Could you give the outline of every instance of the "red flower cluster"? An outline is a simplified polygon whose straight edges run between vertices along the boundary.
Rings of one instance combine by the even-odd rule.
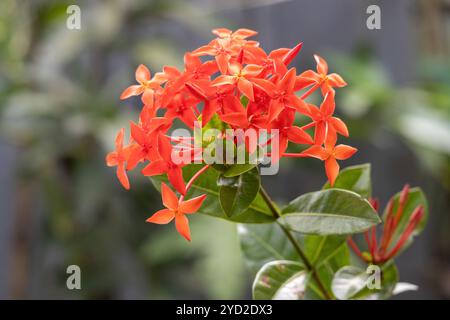
[[[416,207],[410,216],[408,222],[402,231],[401,235],[397,242],[393,244],[393,237],[395,232],[401,227],[399,223],[404,213],[405,206],[408,200],[409,190],[410,190],[409,185],[405,185],[400,195],[397,208],[398,209],[394,210],[394,201],[393,197],[389,202],[386,209],[387,214],[385,223],[384,223],[382,236],[378,244],[377,240],[376,227],[374,227],[369,231],[365,232],[364,237],[368,250],[368,254],[363,254],[351,237],[348,240],[350,246],[353,250],[360,258],[368,263],[381,264],[391,259],[399,253],[401,249],[403,249],[416,228],[419,224],[424,216],[424,207],[420,205]],[[378,200],[370,199],[370,202],[373,208],[378,212]]]
[[[141,162],[147,163],[141,173],[147,177],[166,173],[169,181],[181,196],[178,206],[173,203],[172,194],[166,186],[163,194],[170,195],[166,206],[171,213],[156,213],[159,218],[151,217],[148,222],[167,223],[175,216],[178,226],[185,225],[177,230],[189,239],[187,221],[184,217],[177,220],[177,213],[185,213],[182,199],[189,188],[183,179],[182,168],[185,163],[174,163],[171,156],[175,149],[174,143],[183,145],[183,152],[189,152],[193,156],[197,151],[189,138],[170,137],[167,133],[175,119],[179,119],[189,128],[194,129],[194,122],[201,119],[203,126],[215,115],[232,129],[277,131],[270,139],[279,139],[279,150],[268,154],[276,161],[282,157],[314,157],[324,161],[328,179],[332,185],[339,171],[337,160],[347,159],[355,153],[357,149],[344,145],[336,145],[337,135],[348,136],[347,126],[338,118],[333,116],[335,108],[335,88],[346,86],[345,81],[336,73],[328,74],[327,62],[315,54],[317,72],[309,70],[297,75],[296,68],[289,68],[289,65],[302,48],[302,42],[293,48],[282,48],[266,53],[256,41],[246,39],[258,33],[247,29],[240,29],[234,32],[224,28],[212,30],[217,37],[208,44],[184,55],[184,71],[170,66],[165,66],[162,71],[152,76],[147,67],[140,65],[135,74],[138,84],[129,86],[121,95],[121,99],[140,95],[143,104],[138,123],[130,122],[131,139],[128,145],[123,146],[124,128],[119,133],[116,140],[116,150],[107,155],[107,166],[117,166],[117,175],[124,188],[130,188],[126,172]],[[306,98],[319,88],[324,98],[322,104],[318,107],[306,102]],[[289,142],[308,146],[303,152],[294,154],[285,153]],[[302,127],[293,124],[297,114],[311,121]],[[248,104],[241,103],[243,96],[248,100]],[[313,137],[308,133],[308,129],[314,130]],[[200,199],[196,204],[201,205]]]

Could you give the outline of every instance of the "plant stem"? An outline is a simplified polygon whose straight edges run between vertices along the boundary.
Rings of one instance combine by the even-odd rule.
[[[333,299],[326,289],[317,272],[314,266],[309,260],[292,234],[284,225],[277,221],[277,223],[281,228],[304,264],[307,270],[311,273],[324,297],[329,300]],[[263,187],[261,185],[260,189],[260,193],[266,203],[269,207],[272,213],[275,218],[279,218],[282,214]]]

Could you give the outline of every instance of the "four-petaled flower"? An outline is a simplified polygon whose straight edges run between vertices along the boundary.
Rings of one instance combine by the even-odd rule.
[[[129,156],[129,148],[123,148],[124,127],[122,128],[116,136],[115,145],[116,150],[111,152],[107,154],[106,158],[106,162],[108,166],[117,166],[117,170],[116,173],[119,180],[123,187],[128,190],[130,187],[129,181],[125,169],[125,164]]]
[[[325,94],[329,91],[334,87],[343,87],[347,85],[341,76],[335,73],[328,74],[328,64],[323,58],[316,54],[314,57],[316,61],[317,65],[317,72],[311,71],[313,70],[308,70],[299,75],[297,79],[297,89],[304,88],[312,84],[315,84],[321,87],[322,93]]]
[[[180,197],[180,201],[175,193],[163,182],[161,185],[161,190],[163,205],[167,208],[158,211],[145,221],[158,224],[169,224],[174,218],[177,231],[185,238],[189,241],[191,240],[188,218],[187,219],[186,214],[192,214],[198,211],[202,204],[206,196],[206,194],[184,201]]]
[[[154,96],[155,92],[166,79],[162,73],[157,73],[153,79],[151,78],[151,74],[149,69],[145,65],[141,64],[138,67],[135,73],[135,79],[140,84],[136,85],[132,85],[126,88],[121,94],[120,99],[126,99],[132,96],[142,95],[141,99],[144,104],[153,107],[154,101]]]
[[[336,136],[331,134],[325,142],[325,147],[314,145],[302,152],[303,155],[320,159],[320,160],[325,161],[325,167],[327,176],[331,186],[333,186],[336,179],[339,173],[339,165],[337,160],[344,160],[350,158],[357,150],[356,148],[346,145],[341,144],[336,146]]]
[[[323,144],[327,135],[334,135],[337,133],[347,137],[349,135],[347,127],[344,122],[340,119],[333,116],[335,108],[335,102],[334,98],[335,94],[334,90],[331,90],[326,93],[324,100],[318,109],[315,105],[309,105],[308,111],[312,119],[315,123],[315,131],[314,142],[317,146]]]
[[[230,63],[228,69],[231,73],[231,75],[222,75],[218,77],[211,83],[215,86],[227,85],[228,84],[235,85],[241,93],[243,93],[249,100],[254,101],[254,96],[253,85],[252,80],[261,73],[263,69],[261,66],[250,64],[244,67],[238,63]]]

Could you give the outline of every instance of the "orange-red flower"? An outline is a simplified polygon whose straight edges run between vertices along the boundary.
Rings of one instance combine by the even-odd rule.
[[[175,188],[179,193],[184,194],[186,191],[181,168],[184,164],[174,163],[172,159],[172,151],[173,147],[168,138],[161,134],[159,134],[157,139],[158,143],[158,150],[160,157],[157,161],[153,161],[149,164],[142,170],[142,174],[146,176],[150,176],[159,175],[165,173],[167,174],[169,181]]]
[[[317,65],[317,72],[310,70],[304,72],[297,78],[296,89],[302,89],[312,84],[315,84],[321,87],[322,93],[325,94],[329,91],[334,87],[343,87],[347,85],[341,76],[335,73],[328,74],[328,65],[326,61],[317,54],[314,57],[316,61]]]
[[[336,132],[342,135],[347,136],[349,135],[347,127],[343,121],[336,117],[332,117],[335,109],[335,98],[334,100],[335,93],[333,89],[327,92],[323,101],[319,108],[311,104],[309,105],[309,109],[308,111],[312,119],[315,123],[315,130],[314,143],[318,145],[322,145],[326,139],[327,135],[335,135]]]
[[[135,79],[140,84],[136,85],[132,85],[126,88],[122,93],[120,97],[121,100],[128,98],[132,96],[142,95],[142,102],[146,105],[153,107],[154,101],[154,96],[155,92],[166,79],[161,73],[157,73],[153,79],[151,78],[151,74],[149,69],[145,65],[141,64],[136,70],[135,75]]]
[[[129,150],[123,147],[124,128],[122,128],[116,136],[115,145],[116,150],[107,154],[106,158],[106,162],[108,166],[117,166],[117,170],[116,173],[119,180],[123,187],[128,190],[130,187],[129,181],[125,169],[125,164],[128,158],[129,154]]]
[[[281,158],[287,148],[289,140],[290,141],[297,144],[306,144],[310,145],[313,144],[313,140],[304,130],[299,127],[293,125],[295,114],[294,110],[285,109],[279,116],[277,119],[272,122],[272,129],[278,129],[278,145],[279,143],[278,153],[273,153],[274,156],[278,156],[275,159]]]
[[[339,165],[337,160],[344,160],[350,158],[357,150],[356,148],[341,144],[336,146],[335,144],[336,142],[335,136],[330,136],[325,142],[325,147],[314,145],[302,152],[303,155],[316,158],[325,161],[325,167],[327,176],[331,186],[333,186],[336,178],[339,173]]]
[[[198,211],[202,204],[206,196],[205,194],[185,201],[179,200],[175,193],[163,182],[161,185],[161,190],[163,205],[167,208],[158,211],[145,221],[158,224],[169,224],[174,218],[177,231],[185,238],[189,241],[191,240],[189,221],[185,214],[192,214]]]
[[[282,78],[275,83],[263,79],[254,80],[255,84],[268,94],[271,98],[269,109],[268,121],[272,121],[274,119],[286,108],[292,108],[302,113],[308,112],[308,108],[303,100],[296,96],[294,88],[296,80],[296,68],[291,68]]]
[[[218,77],[211,83],[215,86],[227,85],[228,84],[235,85],[241,93],[243,93],[249,100],[254,101],[253,82],[252,84],[253,79],[261,73],[263,69],[262,67],[257,65],[249,64],[244,67],[240,63],[234,62],[236,63],[230,63],[228,69],[231,75],[222,75]]]

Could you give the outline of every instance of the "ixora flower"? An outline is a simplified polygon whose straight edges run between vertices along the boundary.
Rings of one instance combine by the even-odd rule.
[[[188,217],[198,213],[238,223],[242,251],[256,275],[253,285],[253,298],[258,299],[337,299],[386,298],[392,295],[399,278],[393,259],[423,228],[428,211],[425,197],[419,188],[405,188],[402,193],[393,197],[383,217],[377,214],[377,202],[371,200],[370,164],[348,167],[341,170],[338,162],[352,157],[358,149],[338,142],[340,138],[349,136],[349,131],[344,121],[335,116],[335,89],[347,85],[340,75],[329,73],[327,61],[315,54],[316,71],[307,70],[297,75],[297,67],[289,66],[301,50],[303,43],[266,52],[257,41],[248,40],[258,32],[247,29],[231,30],[220,28],[212,31],[216,37],[207,44],[184,54],[184,68],[180,70],[172,66],[166,66],[152,77],[149,69],[141,63],[135,73],[136,83],[125,89],[120,98],[140,96],[143,104],[138,119],[130,122],[130,137],[125,140],[125,129],[120,129],[115,141],[115,150],[106,155],[106,165],[115,167],[118,180],[125,189],[131,188],[126,171],[139,169],[143,176],[147,176],[161,192],[164,208],[151,215],[146,221],[155,224],[168,224],[173,220],[176,229],[187,241],[191,240]],[[261,174],[275,174],[283,158],[309,158],[323,160],[328,181],[321,190],[301,195],[283,207],[276,205],[262,186]],[[349,246],[366,262],[381,269],[383,285],[373,292],[365,289],[366,272],[350,261]],[[348,235],[364,233],[369,250],[363,253]],[[375,226],[384,220],[383,236],[377,241]],[[314,92],[322,99],[318,107],[307,100]]]
[[[180,234],[190,241],[190,232],[187,217],[184,215],[195,213],[200,207],[205,199],[206,195],[199,196],[183,202],[183,195],[179,199],[173,191],[164,183],[162,183],[161,193],[162,195],[163,203],[166,208],[158,211],[151,216],[147,221],[158,224],[166,224],[175,219],[176,228]]]
[[[113,153],[108,154],[108,166],[118,165],[117,176],[124,187],[128,189],[129,185],[125,170],[133,170],[140,162],[147,163],[141,174],[148,176],[167,174],[169,181],[182,196],[186,194],[185,182],[183,176],[183,167],[186,163],[177,164],[172,159],[172,153],[179,149],[173,147],[172,143],[177,144],[183,143],[183,151],[192,153],[192,160],[198,148],[188,139],[171,137],[166,134],[175,119],[181,120],[188,128],[193,129],[196,121],[203,119],[203,127],[216,115],[221,123],[219,130],[227,126],[233,129],[254,130],[258,136],[263,130],[272,134],[271,141],[277,141],[278,149],[265,153],[275,161],[284,157],[309,157],[318,158],[325,161],[327,175],[332,185],[339,172],[337,161],[347,159],[355,153],[357,149],[344,145],[335,146],[336,134],[348,136],[348,129],[342,120],[333,116],[335,107],[333,87],[341,87],[347,85],[338,74],[327,75],[328,66],[324,59],[316,55],[317,73],[310,70],[297,75],[296,68],[287,68],[301,49],[302,43],[292,48],[281,48],[267,54],[256,41],[247,40],[258,32],[247,29],[240,29],[234,32],[224,28],[212,30],[217,37],[208,44],[185,54],[183,72],[172,66],[166,66],[152,78],[150,70],[144,65],[139,65],[135,73],[137,85],[132,85],[125,89],[120,98],[124,99],[141,94],[143,105],[139,123],[130,122],[131,136],[129,144],[122,147],[124,131],[119,132],[120,144]],[[320,86],[325,97],[320,107],[306,103],[305,99]],[[307,146],[305,151],[295,154],[285,153],[289,143]],[[294,124],[297,115],[311,121],[302,127]],[[307,130],[314,128],[314,140]],[[211,60],[202,61],[199,57],[211,57]],[[309,89],[302,95],[297,95],[302,89]],[[147,221],[157,223],[153,218]],[[182,232],[178,229],[186,237],[187,232]]]

